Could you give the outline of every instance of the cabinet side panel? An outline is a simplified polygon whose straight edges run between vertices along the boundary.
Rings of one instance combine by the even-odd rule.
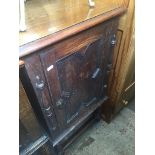
[[[55,113],[53,109],[53,104],[49,95],[49,91],[47,86],[47,82],[46,81],[42,70],[42,66],[41,65],[39,56],[35,55],[33,55],[33,56],[25,58],[25,65],[26,71],[30,80],[30,82],[34,90],[38,100],[39,104],[44,116],[49,129],[51,134],[52,134],[52,137],[55,137],[59,131],[58,124],[57,126],[57,121],[55,115]]]

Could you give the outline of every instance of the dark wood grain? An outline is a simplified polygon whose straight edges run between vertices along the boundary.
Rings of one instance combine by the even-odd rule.
[[[101,103],[100,100],[104,101],[107,96],[107,85],[113,51],[115,35],[117,28],[118,22],[118,18],[114,18],[105,22],[82,32],[69,38],[55,44],[47,47],[35,53],[28,56],[24,57],[25,67],[31,83],[38,99],[40,106],[45,118],[49,128],[52,137],[55,142],[66,134],[70,134],[68,129],[78,125],[77,123],[87,116],[89,110],[91,114]],[[51,111],[52,115],[49,116]],[[48,111],[50,108],[50,112]]]
[[[48,79],[51,90],[53,94],[57,94],[53,91],[56,91],[57,86],[53,85],[53,83],[60,85],[59,86],[59,95],[53,95],[53,98],[56,104],[61,101],[63,105],[61,106],[60,104],[59,108],[65,110],[63,118],[65,119],[65,123],[68,123],[78,117],[79,117],[80,112],[80,108],[85,105],[86,107],[89,104],[97,102],[97,97],[100,93],[103,74],[103,70],[100,69],[100,60],[99,60],[101,56],[100,44],[100,40],[97,41],[68,56],[60,59],[60,60],[55,59],[56,63],[51,63],[52,62],[49,58],[51,54],[52,53],[48,53],[44,56],[43,61],[44,65],[46,63],[45,69],[47,79]],[[54,82],[53,79],[54,78],[50,78],[51,74],[54,74],[52,70],[52,72],[48,71],[46,71],[46,69],[49,65],[53,64],[55,69],[56,67],[57,69],[57,77],[59,80],[58,84],[56,80]],[[95,69],[99,69],[99,73],[95,76],[97,77],[92,77],[94,72],[97,70]]]
[[[46,118],[46,122],[50,131],[51,132],[56,134],[52,134],[53,137],[55,137],[59,131],[57,125],[55,115],[53,108],[53,104],[49,95],[49,92],[47,87],[47,83],[45,81],[44,72],[43,74],[42,68],[41,66],[39,57],[36,55],[32,57],[30,57],[25,59],[25,68],[27,71],[27,73],[30,78],[30,82],[32,85],[38,99],[40,107],[43,112],[44,117]],[[37,86],[39,85],[43,86],[41,87]],[[42,83],[43,81],[43,85],[41,85]],[[35,104],[37,104],[36,102]]]
[[[20,54],[21,60],[25,63],[19,63],[24,66],[25,76],[21,76],[28,82],[24,84],[28,87],[27,92],[33,92],[36,99],[32,101],[39,106],[39,108],[42,113],[48,127],[51,140],[53,147],[64,149],[59,144],[70,139],[70,136],[75,134],[82,125],[88,120],[91,115],[99,116],[99,112],[96,113],[108,97],[107,94],[107,86],[109,78],[109,74],[112,68],[112,57],[116,40],[116,31],[118,26],[119,16],[121,14],[127,9],[121,5],[116,5],[117,0],[113,0],[112,2],[105,1],[108,9],[101,13],[96,16],[82,21],[62,30],[51,34],[46,37],[27,44],[20,47]],[[112,8],[109,4],[113,4]],[[82,12],[79,18],[81,19]],[[30,98],[33,98],[32,94]],[[101,10],[102,6],[99,10]]]

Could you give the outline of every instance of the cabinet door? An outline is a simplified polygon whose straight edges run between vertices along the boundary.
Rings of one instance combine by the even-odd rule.
[[[93,42],[83,47],[79,50],[73,52],[73,53],[58,59],[55,58],[55,51],[47,52],[41,54],[41,59],[44,67],[45,75],[49,84],[51,94],[55,104],[55,108],[58,113],[59,120],[66,125],[74,120],[79,117],[80,113],[86,108],[90,107],[90,106],[96,104],[99,99],[104,98],[103,93],[103,79],[104,71],[103,62],[104,58],[103,43],[103,39],[98,39]]]

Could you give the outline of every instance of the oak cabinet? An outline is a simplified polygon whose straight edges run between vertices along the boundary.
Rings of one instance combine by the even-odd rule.
[[[20,33],[20,59],[22,63],[22,69],[20,72],[20,78],[32,106],[38,119],[48,134],[53,154],[63,154],[63,150],[83,131],[87,128],[90,123],[101,118],[101,107],[109,97],[108,90],[109,77],[113,69],[113,54],[114,48],[117,43],[117,29],[120,15],[126,11],[123,0],[119,1],[110,1],[106,0],[102,1],[97,1],[94,8],[88,8],[87,2],[83,1],[74,5],[70,5],[76,1],[66,0],[68,1],[58,1],[48,2],[45,4],[37,2],[38,9],[32,11],[32,6],[36,6],[36,3],[30,2],[32,5],[26,9],[28,13],[27,16],[27,20],[28,28],[26,32]],[[33,23],[31,19],[31,15],[38,15],[33,18]],[[66,7],[63,6],[68,6],[66,12]],[[46,9],[46,12],[41,11]]]
[[[113,50],[116,43],[116,32],[119,18],[117,17],[112,19],[84,31],[55,44],[44,48],[32,54],[26,56],[21,59],[24,61],[24,73],[25,73],[23,82],[26,87],[32,87],[30,88],[26,88],[28,96],[31,96],[30,100],[36,96],[36,100],[32,100],[34,104],[38,104],[40,108],[44,118],[47,124],[49,132],[53,146],[57,145],[62,141],[69,135],[74,132],[75,128],[78,128],[83,125],[84,122],[107,100],[107,88],[109,73],[111,69],[112,65],[112,60]],[[29,89],[31,89],[34,91],[34,96],[29,94]]]

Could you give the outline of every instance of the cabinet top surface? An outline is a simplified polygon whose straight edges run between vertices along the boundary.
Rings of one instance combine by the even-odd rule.
[[[88,0],[27,0],[25,4],[26,25],[27,29],[25,32],[20,32],[19,35],[19,46],[21,47],[47,36],[51,35],[55,33],[73,26],[82,22],[86,21],[93,18],[94,19],[94,21],[96,16],[102,15],[105,17],[109,14],[110,14],[108,18],[105,19],[111,18],[109,17],[111,16],[115,16],[117,10],[120,8],[124,8],[124,5],[123,0],[95,0],[95,6],[94,8],[90,8],[88,4]],[[103,21],[105,20],[104,18]]]

